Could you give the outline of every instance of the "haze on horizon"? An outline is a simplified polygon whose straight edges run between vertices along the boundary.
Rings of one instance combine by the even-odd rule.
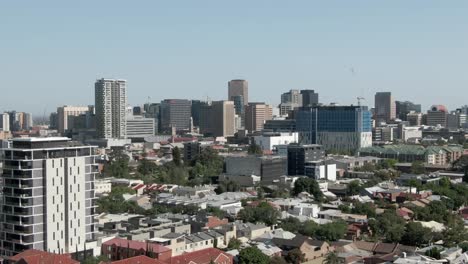
[[[320,101],[326,103],[357,104],[356,96],[365,96],[367,105],[372,106],[375,91],[391,91],[396,100],[410,100],[423,105],[423,112],[432,104],[444,104],[451,110],[467,103],[468,79],[468,1],[363,1],[317,1],[303,0],[291,2],[275,0],[267,1],[142,1],[137,3],[128,1],[85,1],[73,2],[53,1],[5,1],[0,4],[0,70],[2,78],[0,97],[0,111],[9,110],[25,111],[40,114],[53,111],[60,105],[86,105],[94,103],[94,81],[98,78],[119,78],[128,80],[128,96],[130,105],[140,105],[148,101],[148,95],[153,103],[165,98],[210,99],[227,99],[227,81],[238,78],[248,79],[251,101],[263,101],[274,104],[279,103],[281,93],[293,89],[315,89],[320,95]]]

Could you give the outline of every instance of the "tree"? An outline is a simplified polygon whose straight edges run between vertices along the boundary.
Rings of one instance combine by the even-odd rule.
[[[398,161],[394,159],[384,159],[380,166],[384,169],[394,169],[396,164],[398,163]]]
[[[239,219],[243,220],[245,222],[249,222],[254,223],[261,222],[267,225],[275,225],[280,215],[278,211],[266,202],[260,202],[257,207],[247,206],[240,210],[238,214]]]
[[[377,216],[375,220],[373,219],[369,220],[369,225],[372,229],[373,233],[380,237],[387,242],[399,242],[401,239],[405,231],[405,220],[397,215],[395,211],[390,210],[386,210],[383,214]]]
[[[306,192],[312,195],[313,195],[316,200],[321,201],[323,198],[323,194],[321,191],[317,181],[314,179],[306,177],[302,177],[295,181],[293,190],[292,191],[294,195],[297,195],[302,192]]]
[[[106,176],[120,178],[124,178],[128,177],[129,173],[129,156],[124,153],[123,150],[119,149],[113,149],[113,150],[109,155],[109,161],[104,167],[104,172]]]
[[[426,173],[425,165],[424,162],[420,161],[414,161],[412,164],[411,168],[411,172],[414,174],[422,174]]]
[[[248,150],[248,154],[253,155],[259,155],[263,154],[263,152],[260,146],[254,143],[253,143],[249,145]]]
[[[249,248],[242,249],[239,254],[239,263],[242,264],[268,264],[270,260],[268,256],[264,254],[256,247],[247,247]]]
[[[305,254],[298,248],[296,248],[291,250],[286,254],[285,260],[289,263],[295,264],[299,264],[305,261]]]
[[[219,183],[217,188],[215,190],[216,193],[219,194],[226,192],[236,192],[240,190],[241,188],[240,184],[234,181],[230,180],[226,181],[223,181]]]
[[[356,214],[360,214],[367,215],[368,218],[372,218],[376,216],[375,208],[373,204],[371,203],[367,203],[355,202],[353,208],[351,209],[351,213]]]
[[[137,169],[138,173],[142,174],[143,175],[152,175],[158,171],[158,165],[153,162],[143,159],[144,160],[140,160]]]
[[[176,166],[180,166],[181,164],[181,153],[179,148],[178,147],[174,147],[172,150],[173,161]]]
[[[240,240],[236,238],[231,238],[228,243],[227,248],[230,250],[236,249],[240,249],[241,244],[242,244]]]
[[[297,218],[293,217],[289,217],[281,221],[280,227],[284,230],[287,231],[294,233],[296,233],[301,229],[302,225],[300,221]]]
[[[347,187],[347,194],[351,196],[360,194],[361,189],[360,182],[358,180],[354,180],[350,182]]]
[[[436,247],[432,247],[432,248],[426,251],[425,254],[427,256],[431,257],[435,259],[440,259],[441,257],[441,250],[440,250]]]
[[[463,242],[458,245],[462,250],[462,252],[467,252],[468,250],[468,242]]]
[[[283,257],[279,256],[273,256],[270,260],[270,264],[286,264],[289,262],[286,262],[286,261]]]
[[[329,223],[322,225],[319,226],[315,233],[315,237],[320,240],[331,241],[336,241],[343,238],[345,236],[347,229],[347,224],[343,221],[334,221],[336,222]]]
[[[337,254],[333,252],[331,252],[327,254],[325,259],[324,262],[326,264],[340,264],[341,262]]]
[[[410,222],[406,224],[405,232],[403,236],[402,237],[401,243],[405,245],[414,246],[415,246],[419,247],[424,245],[429,244],[432,235],[431,233],[431,229],[422,226],[421,223],[417,222]]]

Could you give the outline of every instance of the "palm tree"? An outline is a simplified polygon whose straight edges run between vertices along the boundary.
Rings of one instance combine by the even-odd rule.
[[[341,262],[337,254],[333,252],[331,252],[327,254],[325,259],[324,262],[326,264],[340,264]]]

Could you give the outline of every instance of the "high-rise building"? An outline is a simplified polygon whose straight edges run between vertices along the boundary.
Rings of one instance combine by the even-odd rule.
[[[3,131],[10,131],[10,124],[9,117],[10,117],[8,113],[1,113],[0,116],[0,130]]]
[[[71,253],[85,250],[85,242],[95,240],[95,207],[94,180],[97,172],[95,160],[94,147],[81,145],[66,138],[17,138],[12,140],[12,146],[2,150],[4,154],[2,159],[4,164],[3,173],[1,177],[3,185],[0,233],[1,255],[10,256],[28,249],[35,249],[52,252]]]
[[[302,106],[305,107],[310,107],[315,106],[319,104],[319,96],[317,92],[316,94],[314,90],[301,90],[300,92],[302,96]]]
[[[200,100],[192,100],[191,111],[192,121],[194,126],[199,127],[200,125],[200,120],[201,108],[207,103]]]
[[[422,113],[421,112],[421,104],[415,104],[409,101],[397,101],[395,102],[396,108],[396,117],[404,121],[407,121],[407,114],[413,111],[414,112]]]
[[[150,104],[145,104],[144,107],[145,113],[145,117],[149,118],[153,118],[155,121],[155,133],[159,133],[161,129],[160,126],[161,122],[160,121],[160,114],[161,104],[159,103],[152,103]]]
[[[161,128],[162,132],[167,133],[171,133],[174,128],[176,131],[185,130],[191,130],[191,101],[183,99],[166,99],[161,102]]]
[[[387,123],[396,118],[396,107],[395,102],[392,95],[391,96],[391,92],[377,92],[375,95],[375,119],[377,123],[385,122]]]
[[[321,145],[312,144],[306,145],[293,144],[289,144],[287,147],[288,172],[288,175],[305,175],[305,167],[307,162],[314,161],[322,160],[325,156],[325,151]]]
[[[447,127],[447,119],[448,111],[446,107],[442,105],[433,105],[427,112],[427,118],[426,122],[428,126],[438,126]]]
[[[29,113],[10,111],[11,112],[7,112],[9,116],[9,120],[10,124],[9,127],[11,131],[15,131],[28,130],[32,128],[33,124],[32,119],[32,115]]]
[[[57,110],[58,132],[62,134],[63,135],[68,129],[68,127],[69,117],[74,116],[79,116],[83,114],[85,114],[89,111],[89,107],[79,106],[61,106],[63,107],[58,107]]]
[[[239,128],[244,127],[245,127],[245,112],[244,97],[241,95],[237,95],[232,97],[232,101],[234,102],[234,106],[235,112],[238,117],[240,120],[240,126],[238,126]]]
[[[319,106],[315,107],[303,107],[295,111],[296,124],[296,128],[299,133],[299,142],[303,144],[317,144],[322,145],[326,150],[333,151],[338,151],[353,152],[362,147],[367,147],[372,145],[372,129],[371,112],[364,106]]]
[[[208,134],[212,136],[219,137],[227,137],[234,136],[235,130],[235,116],[234,103],[231,101],[215,101],[210,104],[212,105],[206,104],[202,107],[200,114],[200,132],[204,134]]]
[[[411,111],[411,112],[407,114],[406,119],[406,121],[408,121],[410,126],[421,126],[422,124],[422,113],[418,112]]]
[[[22,129],[25,130],[30,130],[33,126],[33,121],[32,114],[30,113],[23,113],[23,124]]]
[[[126,139],[126,125],[127,93],[127,82],[124,80],[106,79],[102,78],[97,80],[95,83],[95,102],[96,124],[96,130],[98,138],[108,139],[113,138],[122,139]]]
[[[263,129],[264,128],[264,124],[267,120],[271,120],[272,118],[272,108],[271,106],[264,103],[250,103],[246,106],[245,119],[245,128],[250,132],[259,131]]]
[[[249,101],[248,100],[248,82],[245,80],[236,79],[238,80],[232,80],[228,82],[228,100],[233,101],[234,101],[234,96],[242,96],[243,98],[243,105],[247,105]]]
[[[303,99],[302,101],[302,96],[301,91],[297,90],[289,90],[291,91],[282,94],[281,97],[281,103],[292,103],[300,105],[302,105]],[[308,90],[304,90],[302,91],[306,91]]]

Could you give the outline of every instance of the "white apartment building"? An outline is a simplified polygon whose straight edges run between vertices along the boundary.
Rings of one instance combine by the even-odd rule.
[[[4,184],[3,192],[1,199],[3,206],[0,219],[0,256],[11,256],[28,249],[35,249],[58,253],[72,253],[86,249],[85,243],[94,241],[96,229],[94,219],[95,211],[94,179],[98,169],[95,163],[94,146],[84,146],[63,137],[49,138],[14,138],[9,148],[2,149],[4,166],[1,178]]]
[[[276,148],[277,146],[282,145],[287,145],[293,143],[298,143],[298,140],[299,136],[298,132],[266,132],[261,135],[257,136],[254,136],[254,138],[255,144],[259,145],[262,149],[263,150],[272,150]]]
[[[7,113],[4,113],[0,114],[0,130],[3,131],[10,131],[10,121],[9,114]]]
[[[126,132],[127,130],[127,125],[126,121],[127,117],[126,113],[127,101],[127,82],[123,80],[106,79],[98,79],[95,83],[95,101],[96,123],[97,137],[105,139],[109,139],[114,138],[123,139],[127,138]]]

